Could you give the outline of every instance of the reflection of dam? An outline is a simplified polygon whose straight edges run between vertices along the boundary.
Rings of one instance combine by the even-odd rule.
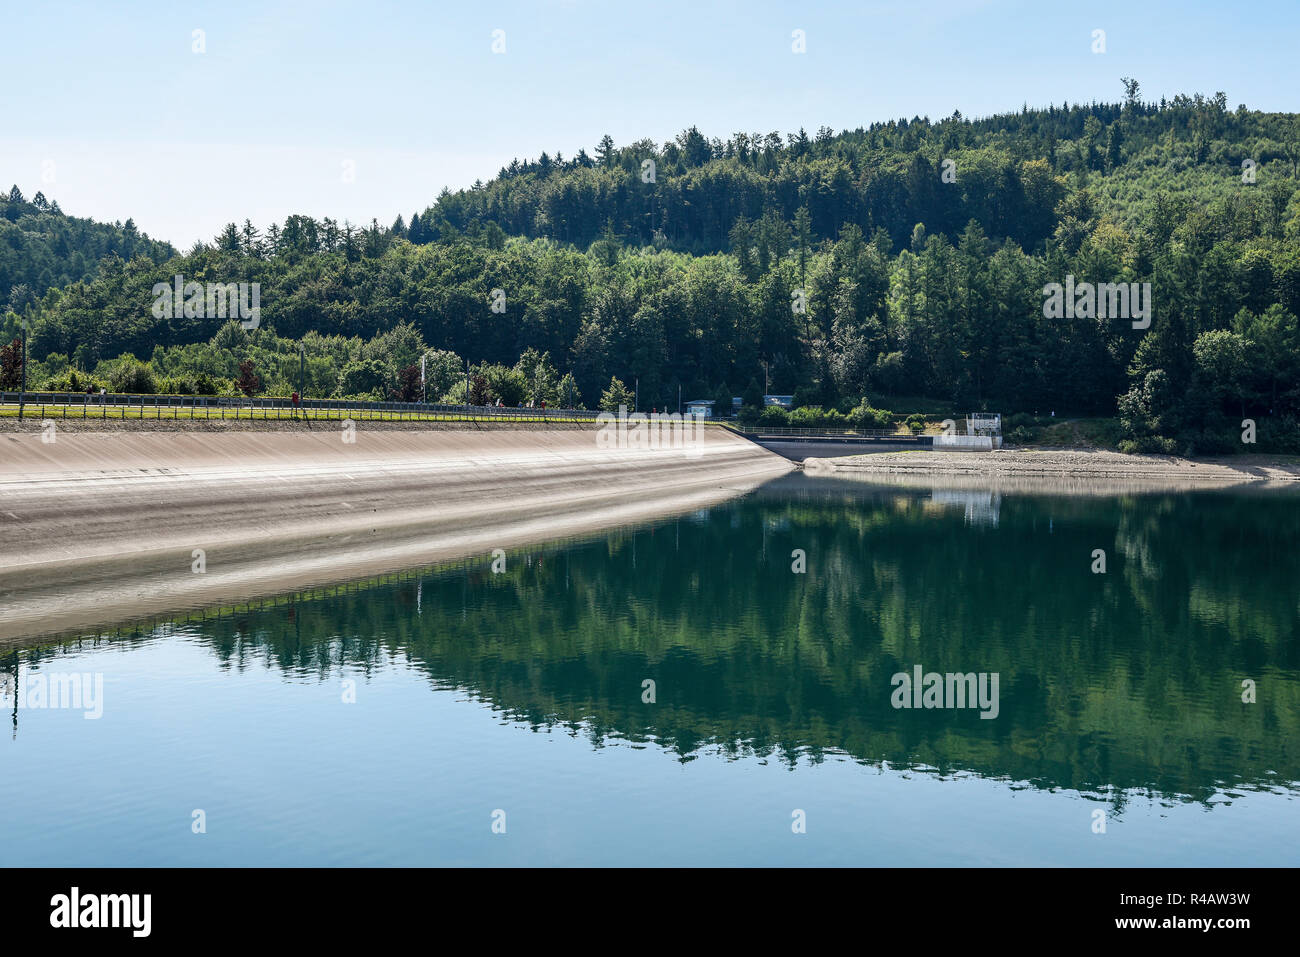
[[[931,494],[931,501],[937,504],[963,508],[967,525],[985,525],[997,528],[1002,494],[989,490],[968,490],[934,489]]]

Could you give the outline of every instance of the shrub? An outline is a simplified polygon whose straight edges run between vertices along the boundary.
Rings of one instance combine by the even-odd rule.
[[[187,376],[177,376],[164,379],[161,383],[161,393],[168,395],[180,395],[184,396],[197,394],[197,388],[192,378]]]
[[[1119,451],[1126,454],[1159,454],[1176,455],[1178,450],[1178,444],[1174,439],[1157,436],[1149,436],[1136,439],[1125,439],[1120,441],[1118,445]]]
[[[772,427],[781,427],[788,426],[790,422],[790,416],[786,409],[779,406],[772,405],[764,408],[758,418],[759,423],[765,426]]]
[[[95,393],[99,391],[101,384],[86,373],[68,369],[62,375],[52,376],[46,381],[44,388],[50,391],[63,392],[84,393],[89,386]]]
[[[115,393],[144,394],[156,394],[157,386],[151,366],[136,360],[128,360],[120,363],[110,374],[108,390]]]
[[[789,415],[789,421],[791,426],[802,428],[819,428],[825,426],[826,411],[818,405],[808,405],[796,409]]]
[[[893,419],[892,413],[886,410],[873,409],[865,398],[848,413],[847,420],[853,427],[863,429],[887,429],[891,427]]]
[[[236,383],[236,387],[246,396],[250,397],[261,390],[262,386],[261,379],[254,371],[254,364],[252,360],[245,360],[239,363],[239,378]]]
[[[1262,450],[1278,453],[1300,454],[1300,423],[1294,415],[1284,414],[1276,420],[1266,420],[1259,425],[1259,444]]]
[[[376,398],[382,395],[387,388],[388,374],[387,366],[378,360],[354,360],[347,363],[340,373],[338,391],[343,397],[355,397]]]
[[[1185,456],[1190,457],[1198,455],[1205,456],[1229,455],[1239,451],[1245,446],[1239,441],[1239,432],[1214,429],[1205,429],[1190,436]]]

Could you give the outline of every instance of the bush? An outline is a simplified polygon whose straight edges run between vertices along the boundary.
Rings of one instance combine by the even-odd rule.
[[[57,376],[52,376],[46,381],[44,388],[50,391],[61,392],[84,393],[89,386],[96,394],[101,387],[101,383],[94,379],[87,373],[70,369]]]
[[[338,390],[342,397],[374,399],[383,395],[387,389],[388,369],[386,365],[378,360],[354,360],[347,363],[340,373]]]
[[[174,376],[161,381],[161,393],[167,395],[178,395],[185,396],[197,394],[197,389],[193,380],[187,376]]]
[[[915,434],[919,434],[925,431],[926,423],[924,416],[918,413],[914,413],[906,418],[906,425],[910,431]]]
[[[891,412],[872,408],[865,398],[848,413],[847,420],[851,426],[861,429],[888,429],[892,426],[893,416]]]
[[[1230,455],[1249,447],[1241,443],[1239,431],[1229,431],[1214,429],[1205,429],[1188,437],[1187,449],[1184,454],[1188,457],[1199,456],[1215,456]]]
[[[1174,439],[1157,436],[1151,436],[1135,439],[1129,439],[1121,440],[1118,445],[1119,451],[1126,454],[1158,454],[1175,455],[1178,451],[1178,444]]]
[[[791,426],[801,428],[820,428],[825,426],[827,412],[822,407],[814,405],[809,405],[795,409],[789,416],[789,422]]]
[[[115,393],[144,394],[154,394],[158,391],[153,372],[150,366],[135,360],[128,360],[120,363],[110,374],[108,390]]]
[[[1005,434],[1007,441],[1016,445],[1023,445],[1031,443],[1034,437],[1031,429],[1023,425],[1017,425]]]
[[[758,418],[759,423],[764,426],[771,427],[784,427],[789,425],[790,421],[790,416],[786,409],[779,406],[772,405],[764,408]]]
[[[1287,414],[1279,417],[1277,421],[1267,420],[1261,422],[1259,429],[1259,444],[1262,450],[1277,453],[1300,454],[1300,423],[1295,416]]]

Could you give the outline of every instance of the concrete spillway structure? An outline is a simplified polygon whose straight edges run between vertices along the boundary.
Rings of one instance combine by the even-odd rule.
[[[599,448],[592,426],[478,429],[369,430],[360,422],[350,442],[339,428],[302,432],[61,432],[47,444],[37,432],[0,434],[0,641],[257,597],[481,553],[562,537],[706,507],[793,469],[789,462],[724,429],[704,428],[697,445],[687,450]]]
[[[833,435],[789,436],[759,432],[740,433],[757,445],[798,463],[809,458],[833,458],[873,453],[925,449],[944,449],[958,451],[989,451],[1002,446],[1001,436],[975,435],[889,435],[873,436]]]

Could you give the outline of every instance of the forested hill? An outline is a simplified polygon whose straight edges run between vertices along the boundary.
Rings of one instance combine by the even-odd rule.
[[[557,381],[569,372],[588,406],[617,384],[638,379],[642,406],[675,407],[679,391],[687,398],[761,394],[762,383],[803,403],[849,410],[866,400],[905,412],[912,397],[935,397],[963,409],[1115,415],[1138,447],[1183,450],[1240,449],[1240,419],[1255,416],[1268,442],[1300,446],[1300,119],[1228,107],[1223,95],[1144,103],[1130,80],[1124,103],[1027,110],[979,120],[897,121],[835,134],[737,135],[718,142],[689,129],[669,144],[596,145],[593,154],[514,163],[488,184],[442,197],[410,220],[365,227],[297,215],[265,228],[231,223],[212,243],[161,264],[147,256],[107,259],[96,278],[51,290],[31,309],[33,380],[68,381],[69,367],[111,384],[233,387],[239,360],[254,361],[264,388],[285,393],[296,381],[301,339],[312,395],[390,395],[425,348],[443,350],[450,368],[464,359],[483,365],[485,381],[517,398],[521,359],[535,382],[536,354],[547,353]],[[196,283],[260,282],[262,326],[251,334],[200,308],[157,312],[153,287],[179,274]],[[1048,315],[1045,286],[1149,282],[1150,325],[1084,310]],[[126,354],[148,362],[155,377],[123,371]]]
[[[165,261],[176,253],[170,244],[153,240],[138,231],[130,218],[123,224],[106,224],[64,214],[56,202],[49,202],[40,191],[28,202],[16,184],[7,194],[0,190],[0,303],[19,313],[50,289],[95,276],[101,259],[109,255],[129,259],[140,255],[155,262]]]
[[[617,147],[607,135],[589,156],[583,149],[567,160],[560,154],[510,164],[490,183],[443,196],[405,227],[416,243],[462,232],[475,233],[493,222],[509,235],[550,238],[585,247],[609,231],[635,246],[656,243],[696,254],[731,250],[737,222],[746,223],[760,251],[799,240],[799,208],[808,210],[803,230],[819,238],[833,237],[849,222],[868,233],[884,228],[895,247],[906,245],[917,222],[952,239],[973,219],[994,242],[1008,237],[1027,251],[1035,251],[1064,224],[1059,205],[1066,187],[1091,186],[1096,212],[1129,229],[1168,229],[1169,223],[1151,223],[1141,200],[1160,190],[1204,204],[1227,196],[1243,161],[1278,162],[1294,177],[1300,162],[1300,128],[1294,115],[1228,110],[1225,97],[1180,96],[1157,104],[1140,103],[1134,86],[1129,103],[1054,106],[967,122],[958,112],[940,122],[900,119],[840,133],[738,133],[726,139],[707,138],[694,126],[662,146],[648,140]],[[956,183],[943,182],[944,160],[950,160]]]

